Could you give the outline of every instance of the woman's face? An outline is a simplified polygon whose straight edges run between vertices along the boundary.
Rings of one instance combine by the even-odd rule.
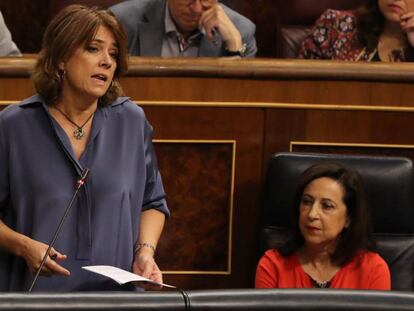
[[[62,92],[63,96],[69,95],[75,98],[83,98],[94,101],[105,94],[112,82],[117,65],[118,50],[116,41],[112,32],[108,28],[101,26],[93,39],[88,45],[78,47],[70,58],[66,61],[61,63],[60,66],[65,72],[63,83]]]
[[[378,0],[378,4],[381,11],[384,16],[387,20],[391,22],[395,22],[399,23],[400,21],[400,16],[406,13],[414,11],[414,0]]]
[[[336,181],[327,177],[322,177],[314,180],[307,185],[303,192],[299,209],[300,214],[299,221],[299,228],[307,246],[323,246],[321,247],[331,246],[335,247],[337,239],[342,230],[349,225],[350,222],[347,213],[347,207],[343,201],[344,191],[343,187]]]

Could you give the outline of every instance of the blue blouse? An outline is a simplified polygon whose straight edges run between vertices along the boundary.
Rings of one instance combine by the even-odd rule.
[[[90,168],[90,173],[85,186],[81,188],[54,247],[69,257],[60,263],[72,273],[69,277],[57,276],[39,278],[33,290],[42,291],[121,290],[114,281],[82,269],[83,265],[111,265],[131,271],[134,245],[138,237],[141,212],[148,209],[156,209],[169,216],[165,195],[152,144],[152,128],[146,119],[143,110],[126,97],[118,98],[111,106],[98,108],[94,117],[88,144],[80,159],[76,159],[68,137],[64,131],[48,112],[47,106],[43,98],[37,95],[25,100],[18,105],[10,105],[0,113],[0,162],[2,166],[0,173],[0,212],[3,221],[14,230],[46,244],[50,242],[67,205],[74,192],[75,183],[84,168]],[[22,258],[0,252],[0,291],[23,291],[28,289],[33,277]]]

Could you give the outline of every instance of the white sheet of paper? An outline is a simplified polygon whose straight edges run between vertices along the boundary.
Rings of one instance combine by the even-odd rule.
[[[84,266],[81,268],[110,278],[120,284],[124,284],[130,282],[144,281],[163,286],[171,288],[175,288],[174,286],[162,283],[158,283],[151,280],[130,272],[113,266],[103,265],[98,265],[94,266]]]

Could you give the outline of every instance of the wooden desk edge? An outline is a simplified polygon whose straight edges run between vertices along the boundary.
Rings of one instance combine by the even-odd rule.
[[[401,82],[414,82],[414,63],[371,63],[318,60],[274,59],[240,59],[218,58],[171,58],[145,57],[129,57],[129,70],[126,77],[200,77],[249,79],[253,80],[270,79],[277,80],[281,79],[304,80],[324,80]],[[20,57],[0,57],[0,78],[29,77],[36,61],[35,55]]]

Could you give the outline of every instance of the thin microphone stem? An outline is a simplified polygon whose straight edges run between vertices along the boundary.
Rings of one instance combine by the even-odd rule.
[[[36,272],[35,276],[28,291],[29,292],[31,292],[36,282],[45,263],[52,247],[53,247],[56,240],[60,232],[66,218],[69,212],[80,189],[85,183],[90,170],[86,167],[82,172],[80,177],[76,184],[75,191],[68,205],[67,206],[58,226],[51,241],[39,267]]]
[[[178,287],[178,292],[180,292],[183,298],[184,302],[184,306],[185,306],[184,310],[191,310],[191,301],[187,293],[183,289],[179,289]]]

